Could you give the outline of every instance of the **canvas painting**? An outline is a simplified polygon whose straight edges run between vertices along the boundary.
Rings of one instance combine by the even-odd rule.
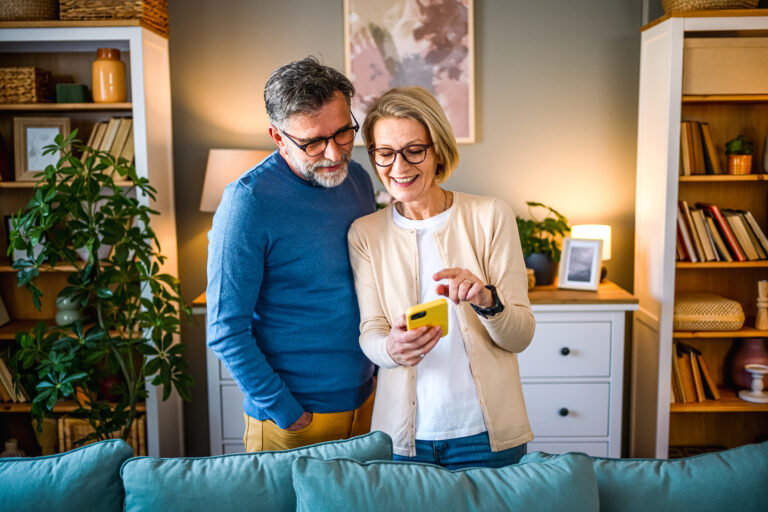
[[[356,88],[352,109],[355,116],[362,121],[368,108],[380,94],[393,86],[422,86],[431,92],[444,108],[458,142],[475,142],[474,111],[473,0],[345,0],[345,43],[346,71]]]

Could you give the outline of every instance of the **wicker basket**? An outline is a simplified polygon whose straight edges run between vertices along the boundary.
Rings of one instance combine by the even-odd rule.
[[[662,0],[663,7],[666,14],[676,11],[705,10],[708,9],[745,9],[756,8],[760,0]]]
[[[673,322],[674,330],[681,331],[730,331],[739,329],[744,325],[745,316],[741,305],[736,301],[712,294],[700,293],[678,295],[675,300]]]
[[[17,21],[40,20],[54,20],[58,18],[59,7],[58,0],[2,0],[0,3],[0,21]]]
[[[40,103],[53,102],[55,98],[55,92],[50,73],[35,67],[9,67],[0,69],[0,103],[4,104],[11,103]]]
[[[75,442],[93,432],[93,429],[87,420],[63,416],[58,419],[58,438],[59,443],[58,450],[61,453],[72,450],[78,446],[82,446],[98,442],[94,440],[90,440],[80,445],[75,445]],[[140,456],[147,455],[146,450],[146,428],[145,417],[143,414],[134,421],[130,436],[126,441],[133,449],[135,456]],[[114,439],[120,437],[116,431],[110,437]]]
[[[167,0],[59,0],[59,14],[61,20],[95,20],[118,19],[137,19],[145,27],[167,37],[169,29],[168,17]]]

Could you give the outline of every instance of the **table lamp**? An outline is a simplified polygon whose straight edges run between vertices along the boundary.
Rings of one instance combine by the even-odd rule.
[[[272,152],[265,150],[225,149],[210,149],[208,157],[200,206],[200,211],[207,212],[215,212],[219,204],[223,191],[228,184],[234,181],[244,172],[268,156]]]
[[[611,258],[611,227],[607,225],[585,224],[587,225],[574,225],[571,229],[571,238],[586,239],[599,239],[603,241],[602,248],[602,261],[605,262]],[[601,281],[605,280],[607,273],[606,266],[601,266]]]

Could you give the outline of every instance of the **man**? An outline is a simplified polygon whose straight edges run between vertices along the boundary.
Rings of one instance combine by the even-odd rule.
[[[208,306],[207,343],[221,359],[245,395],[244,406],[246,425],[244,440],[247,451],[286,449],[369,432],[373,397],[373,367],[358,347],[359,313],[347,250],[346,233],[353,220],[376,210],[371,179],[360,165],[350,160],[354,138],[359,126],[349,110],[354,87],[344,75],[310,57],[278,68],[267,81],[264,96],[270,121],[269,134],[279,149],[226,188],[209,232],[208,283],[206,294]]]

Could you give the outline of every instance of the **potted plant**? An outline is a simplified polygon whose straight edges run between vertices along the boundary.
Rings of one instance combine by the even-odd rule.
[[[516,218],[526,267],[533,269],[535,274],[536,284],[553,284],[560,259],[562,238],[570,232],[570,227],[566,218],[553,208],[538,202],[526,201],[531,219],[524,219],[518,216]],[[544,218],[536,218],[533,213],[532,208],[542,208],[546,210]]]
[[[732,175],[743,175],[750,174],[752,162],[753,142],[742,135],[738,136],[728,141],[725,146],[728,159],[728,173]]]
[[[117,159],[105,152],[82,147],[74,130],[68,138],[58,135],[43,154],[62,154],[55,165],[50,165],[39,175],[32,200],[12,220],[9,251],[21,250],[28,256],[13,262],[19,285],[27,288],[37,309],[41,308],[42,291],[34,284],[42,269],[66,265],[70,270],[67,286],[58,293],[57,303],[77,304],[80,314],[63,316],[62,325],[47,325],[41,322],[30,331],[16,334],[17,349],[12,360],[17,379],[33,398],[31,411],[39,426],[60,399],[75,401],[77,409],[73,414],[87,419],[94,431],[78,442],[119,436],[126,440],[138,415],[137,404],[147,396],[145,381],[161,387],[164,401],[174,388],[183,399],[189,400],[192,378],[182,354],[183,346],[173,340],[180,330],[180,313],[191,316],[191,310],[182,299],[178,279],[160,271],[164,258],[149,220],[158,213],[138,199],[145,196],[154,199],[155,190],[144,177],[138,176],[133,165],[124,159]],[[73,154],[73,147],[89,151],[82,161]],[[108,392],[102,392],[102,385],[111,381]]]

